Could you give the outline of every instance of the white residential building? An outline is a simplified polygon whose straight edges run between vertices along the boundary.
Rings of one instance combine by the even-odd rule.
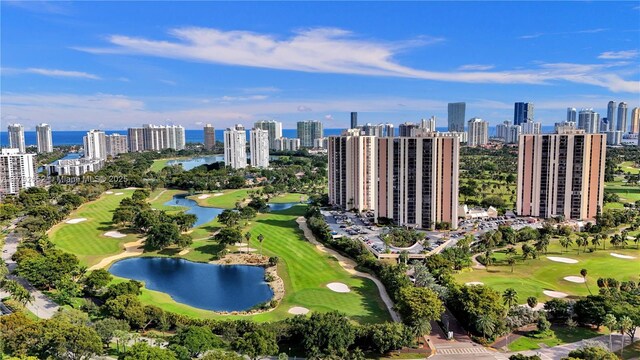
[[[276,139],[282,138],[282,123],[274,120],[261,120],[263,121],[258,121],[254,123],[254,128],[258,129],[267,130],[268,134],[269,148],[274,150],[276,147]]]
[[[250,154],[251,166],[265,168],[269,166],[269,131],[267,130],[257,129],[255,128],[250,131]]]
[[[527,121],[520,124],[521,128],[521,133],[524,134],[540,134],[541,132],[541,122]]]
[[[469,120],[468,125],[468,141],[467,145],[473,147],[488,144],[488,122],[476,117]]]
[[[319,121],[308,120],[306,121],[301,121],[297,123],[297,136],[301,141],[301,146],[307,148],[314,147],[314,140],[321,138],[323,138],[323,124]]]
[[[276,140],[276,147],[275,149],[279,151],[296,151],[300,149],[300,139],[296,138],[289,138],[281,137],[277,139]]]
[[[45,166],[45,170],[49,176],[80,176],[90,172],[95,173],[103,167],[106,162],[102,159],[94,159],[80,158],[78,159],[74,159],[58,160]]]
[[[505,143],[510,144],[518,143],[519,141],[519,137],[521,134],[521,126],[519,125],[512,125],[510,124],[507,129],[507,131],[504,139]]]
[[[53,151],[52,135],[52,131],[50,125],[42,123],[36,126],[37,144],[37,153],[49,153]]]
[[[84,158],[89,159],[99,159],[103,160],[107,158],[106,145],[106,136],[103,131],[94,129],[89,131],[86,136],[83,137],[84,151]]]
[[[36,186],[36,175],[35,162],[33,158],[34,154],[28,154],[22,153],[18,148],[7,148],[0,151],[0,198],[5,195],[10,194],[18,194],[23,189]]]
[[[239,123],[232,128],[227,128],[224,132],[224,159],[225,165],[235,169],[241,168],[245,168],[247,165],[246,142],[246,132],[244,126]]]
[[[24,127],[20,124],[10,124],[8,127],[9,147],[18,149],[20,153],[25,153],[26,151],[24,132]]]
[[[324,137],[320,138],[314,139],[313,144],[313,148],[316,149],[327,149],[328,147],[328,138]]]
[[[599,133],[600,117],[598,113],[593,111],[593,109],[582,109],[578,114],[578,129],[583,129],[586,133],[590,134]],[[611,124],[611,119],[608,118],[609,124]],[[608,126],[611,127],[611,125]]]
[[[122,153],[128,152],[127,136],[122,135],[118,134],[112,134],[110,135],[106,135],[105,140],[106,138],[106,152],[108,156],[114,157]]]

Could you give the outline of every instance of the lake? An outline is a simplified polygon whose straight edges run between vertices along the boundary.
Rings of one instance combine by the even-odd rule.
[[[141,281],[145,283],[146,288],[169,294],[175,301],[198,308],[215,311],[246,311],[259,304],[269,301],[273,296],[273,291],[264,280],[265,269],[261,267],[244,265],[222,265],[193,262],[181,259],[171,258],[141,257],[121,260],[115,263],[109,268],[109,272],[116,276]]]
[[[172,206],[181,206],[189,208],[185,212],[189,214],[196,214],[197,219],[193,227],[196,227],[211,221],[221,213],[224,209],[220,208],[210,207],[205,207],[198,205],[196,201],[186,198],[187,194],[181,194],[177,195],[174,195],[172,199],[165,203],[163,205]]]

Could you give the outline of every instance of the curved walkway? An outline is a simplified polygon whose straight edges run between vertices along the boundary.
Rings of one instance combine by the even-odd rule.
[[[137,256],[141,255],[144,251],[143,244],[144,238],[134,242],[125,243],[124,245],[125,249],[124,252],[102,259],[100,262],[90,267],[88,270],[93,270],[105,268],[113,262],[125,258]]]
[[[480,255],[484,254],[483,253],[479,253],[474,255],[471,257],[472,264],[473,262],[472,268],[475,269],[482,270],[486,269],[486,266],[481,264],[482,263],[478,262],[476,258]]]
[[[296,221],[303,232],[307,240],[314,245],[315,245],[318,250],[330,254],[338,259],[338,262],[347,272],[356,276],[366,278],[372,280],[378,288],[381,298],[385,304],[394,322],[400,322],[401,320],[400,316],[394,309],[394,304],[381,281],[374,276],[373,275],[355,270],[356,264],[353,260],[340,254],[336,251],[328,248],[316,240],[315,236],[308,227],[304,217],[298,217]]]
[[[167,191],[167,189],[165,189],[163,190],[154,197],[153,199],[149,200],[149,202],[152,202],[157,200],[161,195]]]

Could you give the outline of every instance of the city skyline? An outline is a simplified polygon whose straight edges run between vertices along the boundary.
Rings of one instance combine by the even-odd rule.
[[[535,120],[547,126],[564,119],[567,107],[592,108],[605,115],[608,101],[626,102],[630,110],[638,105],[639,81],[636,19],[640,10],[635,3],[455,3],[455,14],[451,14],[451,3],[290,3],[152,3],[25,3],[3,2],[2,88],[2,124],[21,123],[28,132],[40,123],[49,123],[54,130],[119,129],[133,123],[177,124],[195,130],[210,122],[217,128],[272,119],[283,122],[283,128],[294,128],[297,121],[320,120],[325,128],[347,128],[351,112],[359,112],[358,123],[399,123],[437,116],[439,126],[446,126],[448,103],[466,101],[466,120],[480,116],[493,126],[512,118],[514,102],[535,103]],[[566,20],[568,11],[577,19],[603,13],[617,21],[607,23],[607,27],[583,26]],[[526,14],[528,21],[502,16],[511,10]],[[500,26],[483,27],[472,21],[481,11],[484,21]],[[545,21],[545,33],[539,32],[539,21]],[[429,19],[428,27],[418,19]],[[504,33],[503,28],[518,29]]]

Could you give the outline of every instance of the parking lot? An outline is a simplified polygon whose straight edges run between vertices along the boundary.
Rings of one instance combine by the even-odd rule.
[[[332,211],[322,211],[325,220],[329,226],[334,237],[349,237],[361,241],[369,251],[379,258],[397,258],[401,252],[405,251],[409,254],[409,258],[425,258],[428,254],[440,252],[447,247],[454,246],[459,239],[470,233],[477,239],[480,235],[488,231],[497,229],[501,225],[511,226],[515,231],[525,227],[541,228],[542,223],[531,218],[521,218],[502,216],[494,218],[461,220],[458,225],[458,229],[449,232],[417,230],[424,235],[424,240],[408,248],[401,248],[385,244],[381,237],[391,228],[375,226],[374,222],[373,213],[356,214],[337,210]]]

